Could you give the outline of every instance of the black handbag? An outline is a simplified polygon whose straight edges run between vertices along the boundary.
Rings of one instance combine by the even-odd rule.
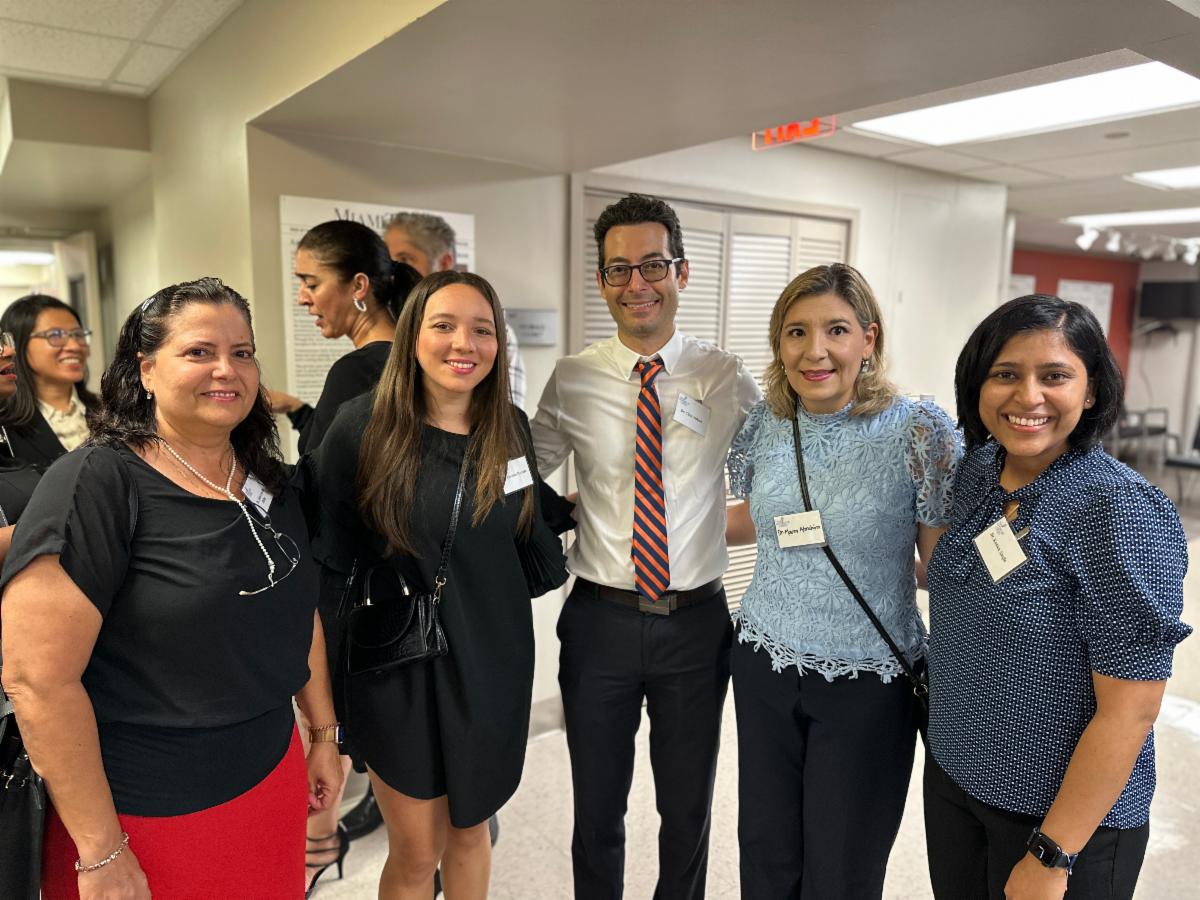
[[[0,691],[0,896],[8,900],[38,900],[40,892],[40,873],[47,794],[43,780],[33,770],[23,744],[10,700]]]
[[[345,663],[348,675],[376,673],[445,655],[448,651],[447,641],[438,617],[438,608],[446,581],[448,563],[457,528],[464,493],[468,459],[464,454],[450,518],[432,591],[413,591],[401,573],[390,563],[377,564],[366,570],[356,584],[357,560],[347,583],[347,598],[351,598],[346,624]]]
[[[917,702],[915,712],[917,727],[924,740],[927,731],[929,710],[928,701],[928,679],[924,659],[919,659],[914,663],[910,663],[849,576],[827,542],[822,549],[833,567],[891,652],[909,682]],[[812,503],[807,484],[798,419],[794,415],[792,421],[794,442],[799,480],[806,511],[812,511]]]

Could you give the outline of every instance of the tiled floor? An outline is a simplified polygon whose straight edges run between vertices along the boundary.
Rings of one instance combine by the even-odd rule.
[[[1138,889],[1139,900],[1169,900],[1198,897],[1193,865],[1200,851],[1200,816],[1195,774],[1200,768],[1200,638],[1200,634],[1186,641],[1177,652],[1175,674],[1157,726],[1159,776],[1148,855]],[[494,853],[491,898],[500,900],[556,900],[570,897],[571,790],[565,736],[556,731],[530,742],[522,787],[500,814],[501,834]],[[732,699],[727,703],[715,800],[707,896],[713,900],[734,900],[739,897],[737,881],[736,800],[737,751]],[[655,849],[658,823],[648,760],[648,722],[644,722],[638,736],[638,758],[627,823],[626,898],[646,900],[653,894],[657,866]],[[921,820],[920,762],[912,780],[906,814],[891,858],[885,896],[889,900],[926,900],[930,897]],[[385,854],[386,844],[382,830],[352,846],[345,880],[321,886],[315,896],[321,900],[365,900],[375,897],[378,872]],[[1200,627],[1200,575],[1195,564],[1185,587],[1185,621]],[[1200,560],[1200,506],[1191,506],[1184,516],[1193,561]]]

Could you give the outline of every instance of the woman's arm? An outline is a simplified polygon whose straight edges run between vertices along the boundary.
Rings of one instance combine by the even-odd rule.
[[[933,551],[939,539],[948,529],[944,526],[935,527],[922,524],[918,524],[917,543],[916,581],[919,588],[927,589],[927,581],[926,577],[927,567]]]
[[[1056,797],[1041,826],[1041,831],[1068,853],[1079,852],[1114,805],[1128,781],[1134,765],[1157,716],[1165,690],[1166,681],[1136,681],[1116,679],[1092,672],[1097,709],[1075,748]],[[1008,900],[1061,899],[1067,888],[1067,876],[1063,870],[1045,868],[1027,853],[1012,871],[1005,889]]]
[[[11,580],[0,603],[4,687],[11,698],[33,768],[43,777],[56,809],[85,864],[99,862],[120,846],[122,831],[102,764],[94,710],[81,682],[103,620],[100,614],[61,567],[57,556],[40,556]],[[80,873],[78,880],[81,899],[117,897],[139,900],[151,897],[132,846],[127,848],[112,863],[92,872]]]
[[[12,538],[15,528],[15,524],[0,528],[0,566],[2,566],[11,546]]]
[[[324,637],[319,615],[314,611],[314,629],[308,660],[310,672],[310,679],[295,697],[304,719],[312,728],[336,723]],[[308,756],[309,806],[314,809],[325,809],[340,793],[341,783],[344,777],[336,741],[310,743]]]
[[[726,541],[727,545],[732,546],[754,544],[756,540],[755,527],[751,517],[748,501],[741,501],[732,505],[727,506],[727,518]]]

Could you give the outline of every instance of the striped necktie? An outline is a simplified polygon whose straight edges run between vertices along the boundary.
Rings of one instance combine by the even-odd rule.
[[[634,512],[631,556],[634,565],[635,581],[638,592],[650,601],[655,603],[670,585],[670,574],[664,492],[662,477],[662,436],[661,409],[654,381],[663,370],[663,362],[659,356],[647,361],[639,361],[637,369],[641,377],[641,387],[637,402],[634,465]]]

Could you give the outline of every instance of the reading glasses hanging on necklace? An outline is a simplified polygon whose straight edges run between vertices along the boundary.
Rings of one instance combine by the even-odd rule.
[[[244,501],[237,498],[231,490],[237,467],[237,460],[230,447],[232,458],[229,474],[225,486],[220,487],[202,474],[193,466],[164,439],[160,437],[160,442],[176,460],[198,479],[215,492],[222,494],[230,501],[237,505],[249,526],[251,534],[268,565],[268,585],[255,590],[239,590],[239,596],[251,596],[270,590],[289,576],[298,566],[300,554],[297,545],[289,536],[273,528],[267,518],[266,523],[258,523],[250,514]],[[279,579],[275,578],[276,565],[259,534],[256,526],[265,530],[272,536],[281,556],[289,561],[291,568]],[[289,553],[283,543],[284,539],[291,545],[293,552]]]

